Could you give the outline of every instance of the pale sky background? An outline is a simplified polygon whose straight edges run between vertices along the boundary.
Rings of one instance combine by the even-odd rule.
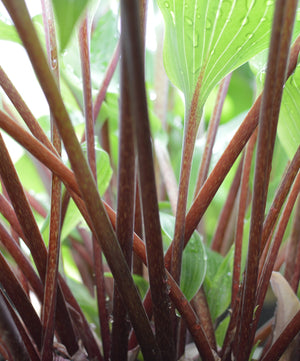
[[[33,113],[36,118],[47,113],[48,109],[47,103],[37,81],[36,80],[25,50],[18,44],[8,41],[0,41],[0,64],[19,92]],[[41,13],[41,0],[30,0],[26,2],[28,5],[31,16]],[[5,16],[7,18],[9,17],[2,3],[0,3],[0,11],[1,17]]]

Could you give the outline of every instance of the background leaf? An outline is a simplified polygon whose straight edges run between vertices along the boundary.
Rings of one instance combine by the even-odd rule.
[[[16,30],[14,25],[10,25],[5,23],[4,21],[0,20],[0,39],[3,40],[9,40],[17,43],[22,44],[22,43]]]
[[[60,48],[62,52],[65,48],[71,36],[73,29],[80,17],[80,16],[89,2],[89,0],[52,0],[54,10],[59,32]]]
[[[287,81],[285,85],[280,112],[278,127],[278,135],[281,142],[287,154],[290,159],[293,157],[299,146],[300,142],[300,75],[300,63],[299,63],[294,73]]]
[[[191,300],[203,283],[206,272],[207,262],[207,258],[205,250],[202,239],[199,233],[196,230],[191,237],[189,242],[185,248],[183,253],[181,275],[180,287],[182,291],[188,300]],[[175,222],[175,218],[168,214],[160,212],[160,216],[164,245],[166,248],[170,244],[173,238]]]
[[[244,63],[269,45],[272,18],[274,6],[274,0],[247,0],[243,1],[231,0],[176,0],[172,1],[164,0],[157,0],[164,17],[166,30],[164,48],[164,62],[167,73],[171,81],[184,93],[187,105],[190,104],[199,76],[201,77],[201,86],[199,100],[199,107],[202,107],[210,92],[219,81],[228,73]]]
[[[218,254],[208,249],[208,259],[209,259],[207,275],[206,275],[204,283],[204,288],[207,298],[211,315],[213,322],[227,309],[230,303],[231,297],[232,271],[233,260],[234,254],[234,247],[232,247],[226,256],[220,264],[221,256]]]

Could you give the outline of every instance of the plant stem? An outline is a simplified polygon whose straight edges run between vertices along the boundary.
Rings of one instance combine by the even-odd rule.
[[[3,245],[15,260],[18,265],[28,281],[40,302],[42,302],[43,298],[43,287],[42,283],[40,279],[35,272],[32,266],[21,250],[19,246],[6,230],[4,226],[0,222],[0,234],[1,242]],[[10,219],[5,216],[2,211],[1,206],[0,209],[1,213],[10,223]]]
[[[20,224],[27,241],[27,245],[30,250],[41,279],[43,283],[45,282],[46,268],[46,262],[47,252],[41,235],[19,179],[11,159],[1,136],[0,137],[0,172],[2,180],[8,193]],[[62,338],[71,351],[75,353],[77,349],[77,346],[68,313],[64,302],[60,294],[60,307],[57,313],[58,330],[60,333]],[[66,331],[65,327],[66,323],[70,328],[70,330]]]
[[[101,246],[128,311],[142,349],[145,359],[150,360],[154,360],[159,359],[159,352],[149,322],[125,260],[97,190],[96,185],[84,156],[68,115],[54,80],[50,72],[40,44],[26,7],[24,1],[4,0],[4,4],[13,20],[30,58],[33,66],[47,99],[66,149],[70,162],[79,185],[81,194],[84,201],[94,228],[95,233]]]
[[[217,191],[230,169],[250,137],[257,126],[261,101],[261,94],[251,108],[243,122],[235,134],[214,168],[200,190],[191,207],[186,217],[185,230],[185,244],[187,243],[200,221],[207,208]],[[295,42],[290,52],[289,59],[289,64],[286,79],[291,75],[296,67],[300,46],[300,35]],[[166,260],[170,257],[169,250],[166,255]]]
[[[254,333],[258,322],[259,316],[261,312],[261,307],[267,291],[270,279],[282,240],[292,211],[298,195],[300,191],[300,173],[299,173],[294,183],[289,196],[286,204],[281,216],[274,236],[274,240],[271,246],[269,251],[260,276],[256,293],[256,304],[260,306],[256,312],[256,318],[253,323],[253,329],[252,333]]]
[[[160,225],[156,192],[151,140],[145,89],[144,78],[143,49],[142,45],[139,18],[139,8],[138,1],[123,1],[121,4],[121,20],[122,48],[128,69],[128,76],[131,101],[132,119],[135,138],[135,143],[138,160],[139,177],[142,203],[143,215],[147,252],[149,278],[153,307],[156,334],[156,338],[160,348],[163,360],[174,360],[175,356],[175,348],[173,342],[168,294],[163,254],[161,230]]]
[[[132,124],[132,118],[131,101],[129,93],[128,70],[125,57],[121,57],[121,76],[120,85],[121,89],[120,100],[120,119],[119,154],[118,177],[117,212],[116,228],[117,236],[129,268],[131,268],[132,258],[132,248],[134,228],[134,213],[135,191],[135,163],[134,136]],[[128,341],[128,336],[130,328],[129,322],[127,318],[127,313],[117,288],[118,287],[114,287],[114,300],[113,317],[112,338],[111,361],[127,361]],[[124,42],[121,40],[122,54],[124,54]]]
[[[98,116],[108,88],[110,82],[117,66],[120,54],[120,43],[119,41],[115,49],[108,67],[104,76],[104,78],[102,84],[96,97],[93,109],[93,114],[94,120],[95,122]]]
[[[92,93],[90,66],[90,61],[89,30],[88,17],[86,14],[79,29],[79,41],[81,64],[83,83],[84,107],[85,123],[85,132],[87,144],[87,160],[96,183],[97,181],[96,154],[95,151],[95,140]],[[107,361],[109,357],[110,345],[110,335],[107,310],[106,309],[105,292],[102,259],[102,250],[94,235],[92,238],[93,246],[93,255],[96,289],[99,320],[101,331],[104,359]]]
[[[251,163],[256,142],[257,138],[257,129],[251,137],[247,145],[247,146],[243,163],[243,167],[239,199],[239,204],[238,215],[237,219],[235,240],[234,261],[233,271],[232,286],[231,307],[233,308],[238,294],[240,279],[241,264],[242,246],[243,236],[244,222],[247,206],[249,190],[249,180],[251,168]]]
[[[9,297],[10,302],[12,303],[19,314],[31,337],[39,350],[40,350],[41,346],[42,336],[42,327],[41,322],[29,299],[15,275],[6,261],[1,252],[0,254],[0,270],[1,268],[0,277],[1,289],[5,290],[5,294]]]
[[[196,196],[203,184],[207,178],[210,163],[214,144],[219,124],[224,103],[227,93],[232,74],[233,73],[229,73],[221,82],[218,91],[216,102],[212,116],[210,120],[207,135],[205,146],[198,175],[197,182],[194,194]]]
[[[277,190],[273,201],[269,211],[265,219],[263,228],[262,239],[262,249],[265,248],[267,241],[276,222],[285,200],[296,176],[300,167],[300,148],[299,146],[284,176]]]
[[[299,243],[300,237],[300,198],[298,195],[293,223],[292,229],[290,237],[288,241],[288,251],[286,252],[285,263],[285,268],[284,277],[290,284],[295,293],[297,293],[298,286],[298,282],[292,282],[299,277],[295,278],[294,274],[297,268],[296,264],[298,263],[297,258],[299,246],[300,242]]]
[[[219,217],[218,224],[211,245],[211,249],[217,252],[221,253],[221,247],[223,243],[225,232],[229,222],[234,206],[235,202],[238,192],[240,184],[243,164],[243,156],[239,164],[235,175],[230,188],[226,201],[222,209],[221,213]]]
[[[277,361],[286,349],[290,343],[299,331],[300,327],[300,311],[298,311],[296,315],[294,317],[288,324],[280,335],[272,345],[270,348],[260,360],[261,361]]]
[[[53,146],[41,127],[20,95],[0,65],[0,84],[4,91],[16,108],[26,124],[34,136],[38,139],[46,146],[53,151]]]
[[[13,319],[5,302],[2,295],[2,292],[0,292],[0,338],[1,344],[8,348],[14,360],[20,360],[29,361],[30,359],[21,337]]]
[[[52,175],[51,198],[50,225],[49,228],[49,241],[47,262],[45,282],[44,299],[42,307],[43,345],[42,343],[41,361],[51,361],[53,357],[53,341],[55,326],[55,314],[57,298],[58,277],[58,273],[60,246],[61,209],[61,180],[54,174]],[[42,2],[44,25],[45,30],[48,61],[57,82],[59,85],[59,71],[56,38],[54,23],[54,17],[50,1],[44,0]],[[53,145],[60,155],[61,150],[61,140],[54,122],[52,114],[51,117],[51,132]]]
[[[280,106],[286,72],[287,61],[295,14],[297,5],[297,1],[290,1],[278,0],[276,3],[267,71],[261,106],[259,122],[258,141],[254,183],[253,203],[252,208],[249,241],[248,254],[241,306],[241,316],[237,330],[236,345],[235,353],[238,361],[244,360],[248,358],[251,350],[252,342],[248,342],[251,336],[251,327],[255,305],[256,290],[260,251],[261,251],[261,239],[263,223],[271,165],[273,150],[275,139]]]

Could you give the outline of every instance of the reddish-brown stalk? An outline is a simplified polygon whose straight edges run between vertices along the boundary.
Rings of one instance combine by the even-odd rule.
[[[121,31],[121,54],[122,54],[120,66],[120,101],[119,134],[119,152],[118,175],[118,183],[116,227],[117,237],[129,267],[131,268],[132,260],[132,248],[134,228],[135,181],[135,160],[134,137],[132,122],[132,111],[131,106],[132,100],[130,96],[128,80],[128,68],[126,62],[123,35]],[[128,338],[130,327],[126,309],[116,286],[114,288],[113,313],[112,338],[111,361],[126,361],[128,349]]]
[[[286,73],[290,43],[297,4],[297,1],[288,1],[278,0],[276,4],[272,30],[267,71],[260,112],[259,123],[257,152],[255,170],[251,220],[247,262],[241,304],[241,316],[239,319],[235,342],[234,353],[238,361],[242,361],[249,357],[253,339],[251,327],[255,305],[256,292],[262,231],[269,179],[274,145],[278,120],[280,105]]]
[[[19,314],[26,327],[38,349],[42,348],[41,347],[42,337],[42,327],[41,322],[38,315],[34,309],[33,306],[18,280],[2,254],[0,252],[0,264],[1,268],[0,277],[0,281],[6,295],[12,303]]]
[[[261,361],[277,361],[286,349],[290,343],[299,331],[300,327],[300,311],[298,311],[298,312],[294,317],[288,324],[284,329],[283,331],[277,339],[263,356],[260,360]]]
[[[221,247],[223,244],[226,229],[227,229],[234,206],[238,192],[240,184],[241,177],[243,164],[243,157],[242,157],[231,185],[226,201],[222,209],[214,236],[212,240],[211,248],[215,251],[221,253]]]
[[[1,343],[0,350],[2,356],[2,351],[4,351],[3,353],[8,360],[20,360],[29,361],[30,359],[33,361],[37,361],[38,359],[37,357],[32,359],[29,356],[26,349],[19,331],[16,325],[15,321],[9,309],[8,304],[4,299],[4,297],[1,290],[0,295],[0,339]]]
[[[300,198],[298,195],[298,199],[296,204],[292,230],[288,243],[287,250],[285,258],[285,269],[284,276],[291,286],[296,294],[298,287],[298,282],[295,282],[298,278],[297,272],[299,267],[297,267],[297,263],[299,263],[299,254],[300,246],[299,248],[300,240]]]
[[[233,307],[238,293],[240,281],[241,261],[242,245],[243,237],[244,221],[247,207],[249,191],[249,180],[251,167],[251,163],[256,142],[257,136],[257,129],[251,137],[247,145],[245,156],[243,163],[243,168],[240,191],[239,200],[239,204],[238,215],[237,219],[235,240],[234,263],[233,269],[232,288],[231,307]]]
[[[55,325],[55,316],[58,281],[58,271],[60,247],[61,208],[61,181],[58,176],[53,174],[51,188],[51,200],[49,234],[49,241],[47,262],[45,282],[44,299],[42,305],[42,315],[43,339],[41,357],[41,361],[51,361],[53,357],[53,341]],[[45,30],[48,61],[58,85],[59,85],[59,69],[55,29],[54,26],[54,18],[52,8],[49,1],[45,0],[42,2],[44,26]],[[51,135],[53,144],[59,155],[61,151],[61,142],[59,134],[54,122],[52,114],[50,115],[51,125]]]
[[[24,1],[3,1],[13,20],[30,58],[33,66],[47,99],[62,138],[78,183],[96,234],[118,286],[120,292],[121,292],[134,328],[146,359],[153,360],[157,357],[158,352],[155,340],[149,323],[125,260],[98,193],[95,182],[83,154],[64,104],[58,91],[57,86],[50,72],[31,20]]]
[[[258,286],[256,292],[256,304],[260,306],[256,311],[256,317],[253,323],[252,337],[255,332],[261,310],[261,307],[266,294],[270,279],[279,250],[289,219],[298,195],[300,191],[300,173],[299,173],[294,183],[279,221],[277,228],[275,232],[273,243],[271,245],[259,279]]]
[[[209,124],[205,146],[198,175],[197,182],[194,194],[197,195],[200,189],[207,178],[213,148],[219,124],[224,103],[227,93],[232,74],[233,73],[229,73],[221,82],[218,91],[216,102],[212,116],[209,122]]]
[[[169,300],[163,256],[162,239],[160,225],[154,173],[152,149],[148,113],[145,89],[144,69],[143,60],[144,59],[139,20],[139,5],[138,1],[123,1],[121,4],[121,27],[124,56],[128,70],[129,89],[131,101],[132,121],[134,131],[135,147],[138,159],[139,178],[142,203],[143,218],[147,251],[147,256],[150,286],[153,305],[153,311],[155,324],[156,336],[163,360],[173,360],[175,350],[171,324]]]
[[[96,183],[97,181],[97,169],[95,147],[94,115],[93,112],[92,87],[91,81],[90,60],[90,47],[89,40],[90,34],[87,14],[82,21],[79,31],[79,42],[81,63],[81,67],[83,82],[84,108],[85,124],[85,131],[87,146],[87,158],[91,171]],[[93,245],[93,251],[94,269],[97,299],[98,310],[104,357],[106,361],[109,359],[110,345],[110,336],[108,316],[105,298],[106,298],[105,291],[103,268],[102,255],[101,247],[97,241],[94,235],[92,239]]]

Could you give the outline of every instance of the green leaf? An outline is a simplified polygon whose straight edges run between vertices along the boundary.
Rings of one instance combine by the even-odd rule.
[[[108,155],[99,145],[97,141],[96,143],[95,149],[96,151],[97,175],[98,189],[101,196],[103,195],[107,188],[109,184],[112,175],[112,171]],[[64,240],[72,231],[83,219],[81,214],[73,200],[71,199],[69,203],[64,221],[61,232],[61,240]],[[44,222],[42,229],[43,237],[47,245],[49,234],[49,216]],[[86,144],[83,145],[83,150],[86,151]]]
[[[280,112],[278,127],[278,135],[281,142],[289,158],[292,159],[299,146],[300,142],[300,75],[300,62],[298,65],[294,73],[287,81],[285,85]]]
[[[94,88],[98,89],[103,80],[106,71],[119,38],[118,25],[118,15],[114,13],[110,8],[107,12],[101,15],[92,34],[91,40],[90,53],[91,67],[93,86]],[[115,72],[114,78],[118,77],[118,72]],[[117,90],[117,83],[115,83],[113,88]],[[112,89],[110,83],[110,92]]]
[[[90,0],[52,0],[54,10],[59,32],[60,50],[63,51],[66,47],[72,34],[74,28],[81,15],[86,7]]]
[[[136,274],[132,274],[132,277],[134,282],[137,287],[139,292],[142,299],[144,299],[145,296],[147,291],[149,288],[149,283],[145,278],[141,276]],[[113,278],[113,276],[111,272],[104,272],[104,276],[106,277]]]
[[[68,276],[67,281],[68,285],[70,288],[81,308],[87,318],[88,321],[94,324],[98,327],[99,327],[99,319],[97,309],[97,302],[95,298],[92,298],[88,291],[86,287],[83,286],[81,282],[76,281],[76,280],[69,277]]]
[[[3,40],[7,40],[12,41],[17,43],[22,44],[22,42],[16,30],[14,25],[10,25],[1,20],[0,21],[0,39]]]
[[[189,107],[197,85],[199,93],[198,106],[202,107],[211,91],[224,76],[244,63],[262,50],[268,47],[271,29],[271,23],[274,7],[274,0],[247,0],[243,1],[231,0],[176,0],[172,1],[166,0],[157,0],[164,17],[166,30],[164,48],[164,61],[166,70],[170,79],[185,95],[187,107]]]
[[[100,147],[97,142],[95,148],[96,152],[97,174],[98,189],[101,196],[103,195],[107,188],[109,184],[112,174],[112,170],[110,166],[109,155]],[[62,229],[61,234],[61,239],[64,240],[69,234],[77,225],[82,219],[81,213],[79,211],[73,200],[70,201],[65,218]],[[83,150],[86,151],[86,142],[83,146]]]
[[[37,194],[41,194],[45,193],[45,188],[40,175],[37,169],[40,163],[34,163],[32,158],[26,153],[24,153],[15,164],[15,167],[17,171],[23,186],[26,189]]]
[[[182,291],[188,300],[191,300],[202,284],[205,276],[206,271],[207,259],[205,249],[200,235],[196,230],[192,236],[183,253],[181,275],[180,287]],[[163,235],[163,239],[166,243],[165,246],[168,246],[171,242],[173,238],[174,229],[175,223],[175,218],[168,214],[164,213],[160,213],[160,218],[162,231]]]
[[[214,252],[210,251],[208,255],[209,262],[208,266],[209,272],[207,272],[204,283],[204,289],[207,296],[207,299],[211,315],[213,321],[225,311],[230,304],[231,296],[232,272],[233,261],[234,253],[234,248],[233,246],[221,263],[219,263],[221,259],[219,255]],[[213,258],[213,261],[210,259]]]

